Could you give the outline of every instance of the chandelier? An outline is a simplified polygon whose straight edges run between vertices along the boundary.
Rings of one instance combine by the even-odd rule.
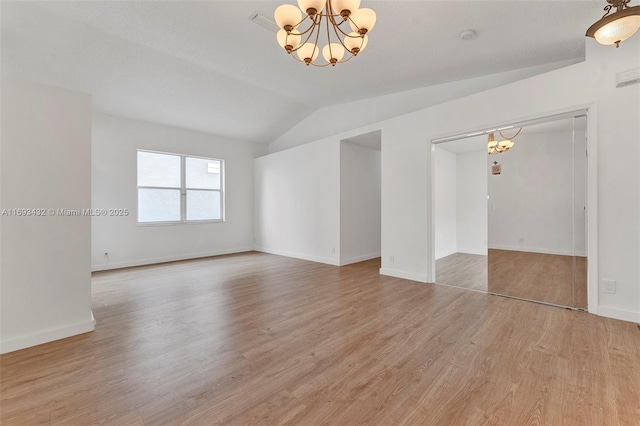
[[[295,59],[306,64],[321,67],[345,62],[362,52],[368,44],[368,32],[374,27],[376,20],[376,14],[372,9],[366,8],[359,9],[360,0],[297,0],[299,7],[289,4],[283,4],[275,10],[275,20],[280,29],[277,34],[277,41],[282,48]],[[326,63],[316,63],[321,50]]]
[[[495,140],[495,136],[493,132],[488,134],[488,155],[499,154],[505,152],[512,148],[514,145],[513,139],[519,135],[523,128],[520,128],[515,135],[511,137],[507,137],[500,131],[498,132],[502,139],[503,140],[497,141]]]
[[[633,35],[640,27],[640,6],[628,7],[629,0],[607,0],[608,5],[604,7],[605,15],[587,30],[586,36],[594,38],[601,44],[606,45],[611,45],[615,44],[618,48],[620,43]],[[612,8],[616,8],[615,12],[611,13]]]

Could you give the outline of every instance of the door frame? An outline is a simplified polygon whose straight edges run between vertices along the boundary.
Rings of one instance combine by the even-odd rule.
[[[598,231],[597,152],[597,102],[569,107],[564,109],[508,121],[504,120],[498,124],[494,123],[471,130],[452,131],[446,136],[429,140],[428,159],[427,163],[429,167],[428,173],[429,179],[427,199],[428,203],[428,238],[427,281],[435,284],[435,175],[434,171],[435,161],[434,150],[438,143],[464,138],[472,135],[485,133],[490,129],[496,129],[509,126],[522,127],[539,122],[549,121],[554,118],[586,115],[587,121],[587,203],[586,210],[587,232],[587,292],[588,296],[587,307],[588,313],[598,314]]]

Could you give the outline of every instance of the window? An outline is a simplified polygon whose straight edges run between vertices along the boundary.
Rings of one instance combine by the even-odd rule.
[[[137,150],[138,223],[179,223],[213,221],[224,221],[223,206],[224,200],[223,189],[224,161],[219,159],[211,159],[174,154],[153,152]]]

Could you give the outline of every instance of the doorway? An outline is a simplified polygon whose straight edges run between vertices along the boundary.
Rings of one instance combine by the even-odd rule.
[[[587,287],[587,240],[587,187],[588,179],[586,110],[575,113],[512,125],[433,142],[433,198],[435,249],[435,283],[548,304],[584,310],[588,308]],[[512,139],[513,146],[499,153],[487,154],[489,133],[498,141]]]

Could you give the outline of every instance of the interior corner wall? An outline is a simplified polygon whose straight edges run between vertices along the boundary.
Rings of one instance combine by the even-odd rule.
[[[381,151],[342,141],[340,145],[340,264],[345,265],[379,257],[381,250]]]
[[[487,197],[488,191],[488,168],[487,153],[484,149],[479,151],[459,153],[456,155],[457,165],[457,209],[456,213],[457,237],[457,252],[461,253],[481,255],[487,255],[488,227]]]
[[[0,352],[5,353],[90,331],[95,327],[91,311],[90,216],[75,213],[91,207],[91,97],[85,94],[2,76],[1,117],[1,192],[0,206],[3,211],[1,219],[0,300]],[[34,209],[30,213],[23,209]]]
[[[435,260],[448,256],[457,252],[457,226],[456,222],[457,200],[457,158],[456,154],[439,147],[435,145],[434,150],[435,159],[434,164],[435,194]]]
[[[335,265],[340,265],[340,140],[327,142],[323,141],[307,144],[254,159],[255,193],[255,250]]]
[[[101,114],[93,114],[92,188],[92,208],[97,209],[128,209],[129,214],[125,216],[106,216],[94,217],[92,221],[92,246],[91,251],[93,270],[100,270],[240,252],[253,250],[253,159],[267,150],[266,146],[240,141],[230,140],[205,133]],[[225,163],[225,221],[220,223],[160,225],[137,226],[137,149],[165,152],[223,159]],[[109,253],[108,264],[104,253]]]

